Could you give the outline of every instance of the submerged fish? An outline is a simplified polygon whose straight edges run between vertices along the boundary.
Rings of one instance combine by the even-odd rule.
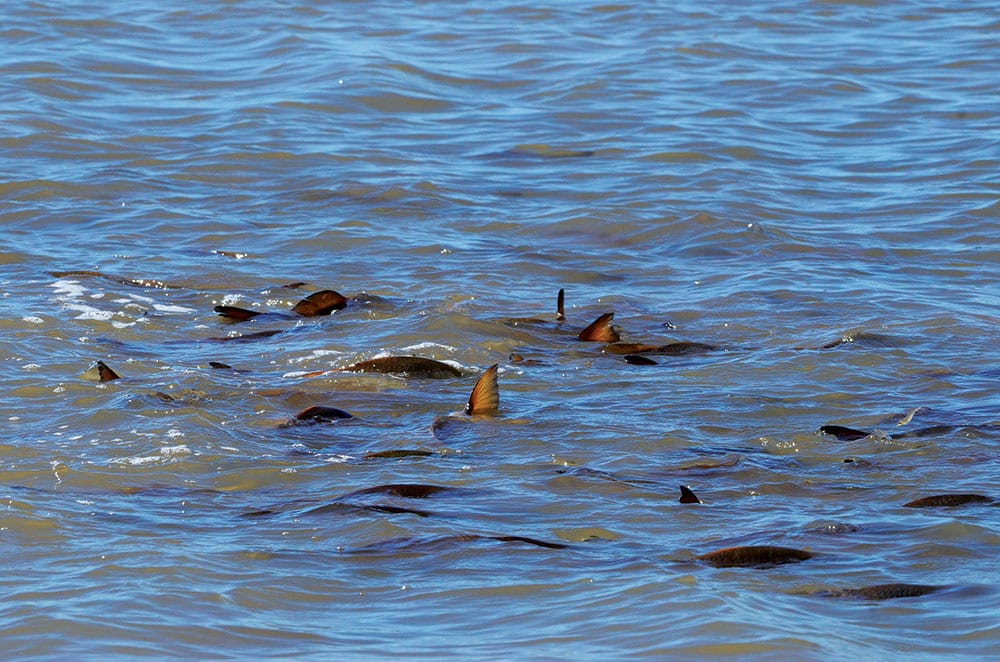
[[[347,298],[334,290],[323,290],[314,293],[296,303],[291,310],[294,315],[276,312],[255,311],[233,306],[215,306],[214,310],[217,314],[231,322],[242,322],[263,315],[285,319],[294,319],[296,315],[303,317],[312,317],[330,315],[333,311],[345,308],[347,304]]]
[[[525,536],[517,535],[454,534],[427,538],[406,537],[387,540],[351,551],[356,554],[379,553],[394,553],[419,550],[431,551],[449,547],[457,543],[466,543],[484,541],[509,542],[519,542],[538,547],[553,549],[564,549],[570,546],[566,544],[547,541]]]
[[[80,277],[91,277],[104,279],[115,283],[133,287],[153,289],[180,289],[180,286],[169,285],[157,280],[147,279],[139,279],[125,278],[90,270],[73,270],[67,271],[50,272],[55,278]]]
[[[434,455],[434,452],[416,449],[389,449],[391,450],[369,452],[364,455],[364,459],[397,459],[409,457],[425,457]]]
[[[532,324],[546,324],[551,322],[552,320],[536,318],[508,318],[502,323],[512,326],[517,326],[523,324],[529,325]],[[555,321],[560,322],[565,321],[564,302],[565,294],[564,289],[560,289],[557,295],[557,308],[555,317]]]
[[[663,344],[633,343],[620,342],[621,337],[619,332],[612,325],[614,313],[610,312],[601,315],[578,335],[578,339],[583,341],[603,342],[607,344],[602,348],[602,352],[619,355],[624,355],[626,362],[636,365],[655,365],[656,361],[640,356],[644,354],[672,355],[676,356],[706,353],[721,350],[719,346],[706,343],[690,341],[681,341]]]
[[[353,491],[335,498],[325,503],[318,503],[319,499],[301,499],[242,514],[246,517],[266,517],[294,511],[301,515],[315,515],[335,513],[350,513],[358,510],[397,514],[413,514],[423,517],[432,516],[432,512],[393,504],[377,503],[373,504],[357,503],[358,497],[383,496],[410,499],[425,499],[436,494],[452,491],[461,491],[463,488],[427,484],[409,483],[400,483],[374,486]]]
[[[819,433],[831,435],[840,441],[852,441],[864,438],[875,433],[837,425],[824,425],[819,428]],[[953,425],[934,425],[906,432],[885,435],[890,439],[919,438],[923,437],[947,434],[955,430]]]
[[[376,373],[389,374],[403,374],[413,377],[419,377],[433,379],[459,377],[463,375],[459,369],[449,364],[428,358],[413,356],[388,356],[363,361],[340,369],[345,372]]]
[[[883,600],[923,596],[947,588],[944,586],[926,585],[902,583],[889,583],[858,588],[833,591],[826,594],[832,597],[853,597],[871,600]]]
[[[354,418],[351,414],[345,411],[335,407],[322,405],[312,405],[300,411],[291,419],[279,427],[289,427],[300,424],[308,424],[323,423]]]
[[[794,563],[809,559],[813,556],[810,552],[802,550],[777,546],[739,546],[726,548],[698,556],[696,560],[705,561],[716,567],[763,567],[781,564]]]
[[[394,483],[359,489],[344,495],[338,499],[343,500],[364,495],[384,495],[412,499],[423,499],[439,493],[459,491],[463,488],[430,484],[412,483]]]
[[[964,505],[972,503],[992,503],[994,499],[987,496],[976,494],[940,494],[921,498],[913,500],[903,505],[903,507],[914,508],[941,507],[952,507]]]
[[[234,342],[238,343],[247,342],[269,338],[278,335],[282,331],[277,329],[268,330],[234,336],[216,337],[211,337],[206,340],[220,342]]]

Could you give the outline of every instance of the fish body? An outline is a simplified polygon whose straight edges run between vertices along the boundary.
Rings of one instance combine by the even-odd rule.
[[[452,365],[424,357],[408,356],[390,356],[367,360],[342,368],[340,371],[366,373],[403,374],[413,377],[436,379],[456,377],[462,376],[462,372]]]
[[[972,503],[992,503],[994,499],[987,496],[976,494],[940,494],[921,498],[913,500],[903,505],[903,507],[914,508],[943,507],[952,507],[964,505]]]
[[[812,554],[807,551],[791,548],[775,546],[740,546],[725,548],[699,556],[695,559],[707,562],[716,567],[762,567],[803,561],[812,558]]]
[[[291,313],[256,311],[234,306],[215,306],[213,310],[219,315],[230,322],[242,322],[264,315],[274,318],[283,319],[294,319],[298,316],[303,317],[312,317],[330,315],[333,311],[342,309],[346,307],[348,299],[334,290],[321,290],[310,295],[296,303],[291,309]]]

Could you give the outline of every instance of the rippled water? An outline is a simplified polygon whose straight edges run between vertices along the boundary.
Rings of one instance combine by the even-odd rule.
[[[859,2],[619,4],[206,2],[184,8],[137,0],[128,3],[14,2],[0,8],[0,166],[2,378],[2,641],[8,656],[343,657],[457,654],[464,657],[758,657],[762,658],[983,657],[1000,655],[997,504],[915,509],[902,504],[937,493],[975,493],[999,499],[1000,109],[1000,12],[990,3]],[[575,334],[610,310],[628,342],[698,341],[717,349],[636,366]],[[364,359],[401,353],[436,358],[460,367],[463,376],[438,381],[329,371]],[[283,312],[309,293],[329,288],[353,298],[330,317],[223,323],[216,304]],[[728,545],[775,544],[813,553],[805,562],[768,568],[715,568],[694,558]],[[470,421],[460,412],[479,373],[500,363],[501,415]],[[943,586],[929,595],[885,600],[833,596],[839,591],[889,583]],[[340,407],[355,418],[322,425],[282,425],[313,403]],[[405,482],[457,488],[423,496],[360,490]],[[817,432],[831,423],[873,433],[850,441]],[[91,367],[99,359],[123,376],[102,384]],[[555,322],[556,290],[567,290],[566,321]],[[679,504],[681,484],[691,486],[705,503]]]

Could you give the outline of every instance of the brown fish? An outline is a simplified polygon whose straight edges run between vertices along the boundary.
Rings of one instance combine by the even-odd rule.
[[[100,382],[105,382],[120,379],[120,375],[108,366],[102,361],[98,360],[95,365],[97,370]]]
[[[474,387],[464,411],[468,415],[480,415],[495,416],[499,411],[499,394],[497,372],[498,374],[498,364],[494,364],[481,375]]]
[[[346,307],[348,301],[346,297],[335,291],[331,290],[323,290],[311,294],[293,306],[292,312],[305,317],[313,317],[317,316],[330,315],[333,311],[342,309]]]
[[[855,597],[870,600],[882,600],[923,596],[947,588],[942,586],[912,584],[902,583],[889,583],[853,589],[847,589],[835,592],[831,595],[838,596]]]
[[[777,546],[739,546],[726,548],[698,556],[697,560],[705,561],[716,567],[762,567],[803,561],[813,557],[810,552],[802,550]]]
[[[682,356],[680,355],[702,354],[720,350],[720,346],[705,343],[690,341],[680,341],[661,345],[635,343],[626,343],[616,342],[609,344],[602,349],[603,352],[620,355],[629,355],[652,354]]]
[[[920,498],[909,502],[903,505],[903,507],[914,508],[939,507],[952,507],[959,506],[971,503],[992,503],[994,499],[987,496],[975,494],[941,494]]]
[[[614,315],[613,311],[603,314],[578,334],[578,339],[582,341],[593,342],[614,343],[620,341],[620,334],[612,327],[612,322]]]
[[[612,325],[614,313],[610,312],[602,315],[577,335],[580,341],[606,342],[601,352],[619,355],[624,355],[626,362],[636,365],[656,365],[655,361],[639,356],[645,354],[677,355],[701,354],[720,350],[719,346],[706,343],[687,341],[682,341],[663,344],[633,343],[620,342],[621,335]]]
[[[681,495],[678,502],[685,504],[696,503],[703,503],[689,487],[682,485],[680,487]]]
[[[304,409],[297,413],[289,423],[300,422],[313,423],[328,422],[353,418],[351,414],[343,410],[334,407],[322,405],[314,405]]]
[[[334,290],[323,290],[314,293],[296,303],[290,311],[296,315],[275,312],[255,311],[233,306],[215,306],[213,310],[219,315],[231,322],[241,322],[249,320],[261,315],[286,319],[294,319],[295,315],[306,317],[329,315],[335,310],[345,309],[348,299]]]
[[[390,356],[367,360],[339,369],[346,372],[397,374],[403,374],[413,377],[419,377],[435,379],[457,377],[462,376],[462,372],[452,365],[428,358],[413,356]]]
[[[518,326],[523,324],[530,325],[538,325],[550,323],[552,320],[537,318],[506,318],[503,323],[510,326]],[[561,322],[565,320],[564,305],[564,289],[560,289],[557,296],[557,309],[554,321]]]

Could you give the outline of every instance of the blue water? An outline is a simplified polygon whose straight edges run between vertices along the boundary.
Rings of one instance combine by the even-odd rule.
[[[140,0],[128,3],[16,2],[0,8],[0,296],[1,358],[0,530],[6,553],[0,639],[11,657],[429,657],[741,657],[811,659],[989,657],[1000,653],[996,503],[927,509],[901,507],[919,496],[966,492],[1000,499],[998,394],[1000,98],[996,80],[1000,10],[987,3],[612,4],[211,2],[179,8]],[[716,349],[636,366],[575,334],[611,310],[625,342],[701,341]],[[352,302],[329,317],[223,323],[214,305],[280,312],[322,288],[343,292]],[[412,354],[450,362],[463,376],[438,381],[336,371],[372,356]],[[693,558],[728,545],[786,545],[815,554],[802,563],[766,568],[716,568]],[[499,363],[500,414],[471,422],[460,413],[479,374]],[[896,582],[942,587],[926,596],[882,600],[830,596],[838,591]],[[325,425],[282,425],[314,403],[345,408],[355,418]],[[356,491],[397,482],[460,487],[421,499]],[[842,441],[817,431],[832,423],[873,433]],[[92,366],[101,359],[123,377],[101,384]],[[705,503],[678,504],[680,484],[690,485]],[[566,321],[554,321],[558,289],[566,288]]]

